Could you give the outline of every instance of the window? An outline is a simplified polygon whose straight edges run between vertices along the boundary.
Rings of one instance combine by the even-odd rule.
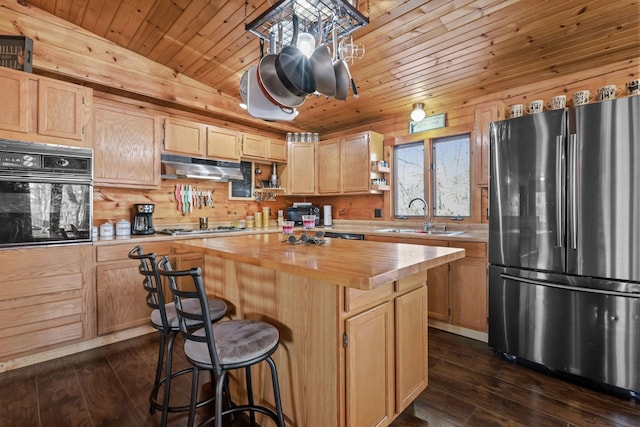
[[[434,139],[432,143],[433,183],[433,217],[469,217],[471,213],[471,187],[470,182],[471,178],[470,151],[470,135],[458,136]]]
[[[449,137],[436,138],[427,142],[417,142],[395,146],[393,159],[394,185],[393,191],[395,216],[424,216],[422,203],[415,204],[409,209],[409,202],[414,198],[422,198],[427,202],[430,209],[429,214],[432,218],[443,217],[471,217],[471,175],[470,134]],[[425,147],[431,147],[430,161],[432,174],[425,174],[430,169],[425,169]]]
[[[410,209],[408,207],[409,201],[416,197],[425,198],[425,168],[424,143],[422,142],[400,145],[394,148],[394,163],[393,167],[394,175],[394,216],[404,216],[423,215],[421,204],[415,205]]]

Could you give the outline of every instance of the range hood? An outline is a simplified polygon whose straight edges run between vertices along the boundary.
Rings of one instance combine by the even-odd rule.
[[[214,180],[223,182],[235,180],[244,180],[239,163],[182,156],[162,154],[161,158],[162,166],[162,178],[167,179],[185,178]]]

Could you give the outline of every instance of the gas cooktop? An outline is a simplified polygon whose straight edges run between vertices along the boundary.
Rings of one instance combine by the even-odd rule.
[[[187,229],[177,228],[157,230],[157,233],[163,234],[174,235],[182,235],[205,234],[209,234],[218,233],[239,231],[243,230],[242,228],[227,226],[218,226],[217,228],[209,229]]]

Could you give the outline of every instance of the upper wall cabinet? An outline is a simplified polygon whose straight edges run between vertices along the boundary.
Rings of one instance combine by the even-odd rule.
[[[504,119],[502,112],[505,106],[501,103],[490,103],[476,108],[474,121],[475,135],[475,140],[474,167],[476,171],[475,176],[476,185],[481,186],[488,186],[488,172],[490,141],[490,135],[489,128],[491,122]]]
[[[77,146],[91,146],[90,141],[86,138],[87,126],[91,112],[92,90],[84,87],[44,77],[9,69],[0,69],[0,91],[3,95],[3,101],[0,107],[0,137],[14,139]]]
[[[222,160],[235,161],[240,161],[240,142],[241,136],[240,132],[218,127],[205,125],[187,120],[175,118],[166,118],[164,122],[165,135],[164,138],[164,151],[179,154],[200,157],[208,157]]]
[[[154,188],[160,186],[160,150],[161,132],[159,116],[143,109],[130,107],[106,101],[97,101],[95,107],[94,156],[94,181],[97,185],[139,188]]]
[[[371,161],[383,160],[383,135],[373,132],[365,132],[319,142],[318,147],[317,167],[318,171],[318,194],[343,194],[368,193],[376,191],[380,188],[374,185],[372,179],[381,178],[382,174],[377,170],[372,170]]]
[[[241,156],[243,159],[258,160],[264,160],[274,162],[287,162],[287,146],[285,141],[283,140],[272,139],[268,137],[243,133],[242,136],[242,141]]]

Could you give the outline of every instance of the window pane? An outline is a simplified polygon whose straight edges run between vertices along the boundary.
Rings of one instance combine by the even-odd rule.
[[[422,205],[414,205],[411,210],[407,209],[410,200],[416,197],[425,198],[425,179],[424,156],[424,142],[419,142],[394,147],[394,163],[393,167],[394,175],[394,216],[402,216],[423,215],[422,209]]]
[[[433,143],[434,181],[433,185],[434,191],[434,217],[443,216],[455,216],[468,217],[471,213],[470,180],[471,176],[470,161],[470,135],[463,135],[454,137],[435,139]]]

